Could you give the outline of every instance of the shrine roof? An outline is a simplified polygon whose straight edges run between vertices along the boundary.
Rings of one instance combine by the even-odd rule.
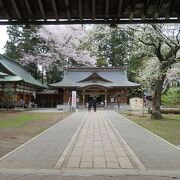
[[[41,83],[35,79],[17,62],[2,55],[0,55],[0,65],[5,72],[0,72],[3,73],[8,74],[8,76],[4,76],[6,77],[0,79],[0,82],[9,82],[22,81],[24,82],[38,87],[45,88],[45,86]]]
[[[65,70],[63,79],[62,80],[62,81],[52,84],[49,85],[52,87],[71,87],[82,88],[88,86],[96,86],[113,87],[136,87],[141,86],[137,83],[136,83],[129,81],[127,77],[127,73],[125,69],[123,68],[118,67],[116,68],[106,68],[95,68],[88,68],[84,67],[86,68],[69,68]]]

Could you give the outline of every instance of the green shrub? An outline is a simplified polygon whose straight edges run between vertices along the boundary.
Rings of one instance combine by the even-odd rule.
[[[3,106],[4,109],[5,107],[8,111],[9,108],[13,108],[15,103],[14,100],[15,95],[14,94],[14,89],[12,88],[6,88],[4,91],[2,99],[1,106]]]
[[[163,96],[162,94],[162,98],[161,101],[162,99],[162,104],[165,105],[180,105],[180,88],[170,88]]]

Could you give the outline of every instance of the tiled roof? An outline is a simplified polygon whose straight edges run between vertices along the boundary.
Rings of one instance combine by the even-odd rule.
[[[0,78],[0,82],[16,82],[23,81],[23,79],[18,76],[11,76],[9,75],[5,77],[1,79]]]
[[[6,82],[10,81],[8,82],[15,81],[20,81],[20,80],[24,82],[38,87],[42,87],[45,88],[45,86],[41,83],[32,77],[20,64],[13,60],[6,57],[2,55],[0,55],[0,65],[8,72],[4,72],[10,75],[6,77],[5,76],[4,81],[2,80],[0,80],[0,82]]]
[[[121,68],[84,68],[88,70],[86,71],[82,68],[74,68],[74,72],[72,67],[70,70],[68,69],[64,72],[64,76],[62,81],[52,84],[49,85],[52,87],[77,87],[79,88],[89,86],[96,86],[111,87],[137,87],[141,85],[128,80],[126,70]],[[97,74],[97,78],[96,80],[90,79],[90,77],[94,77],[94,74]]]
[[[9,75],[8,74],[0,72],[0,77],[4,77]]]

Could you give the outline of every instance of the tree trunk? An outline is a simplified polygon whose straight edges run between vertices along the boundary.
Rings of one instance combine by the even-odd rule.
[[[152,101],[152,111],[151,118],[154,119],[161,119],[162,117],[160,110],[161,100],[162,88],[164,80],[164,78],[158,78],[160,79],[156,80],[155,84],[155,88],[152,99],[153,103]]]

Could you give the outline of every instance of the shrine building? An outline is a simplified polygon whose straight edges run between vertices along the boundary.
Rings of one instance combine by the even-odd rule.
[[[87,104],[93,97],[97,97],[98,106],[103,106],[101,107],[110,106],[113,104],[117,104],[117,99],[120,98],[120,104],[127,104],[128,100],[128,91],[132,88],[136,88],[140,86],[139,84],[129,81],[127,77],[127,73],[125,68],[115,67],[75,67],[73,68],[68,68],[64,71],[64,75],[62,81],[53,84],[49,84],[50,90],[38,93],[37,104],[42,103],[38,106],[45,107],[51,104],[51,107],[56,107],[57,104],[70,105],[71,101],[71,97],[72,91],[77,91],[77,106],[80,108],[84,108]]]
[[[23,104],[28,106],[30,102],[34,102],[35,94],[36,91],[39,90],[46,88],[45,86],[35,79],[17,62],[2,55],[0,55],[0,105],[3,106],[2,101],[4,93],[8,90],[11,90],[13,94],[13,100],[14,106],[23,106]]]

